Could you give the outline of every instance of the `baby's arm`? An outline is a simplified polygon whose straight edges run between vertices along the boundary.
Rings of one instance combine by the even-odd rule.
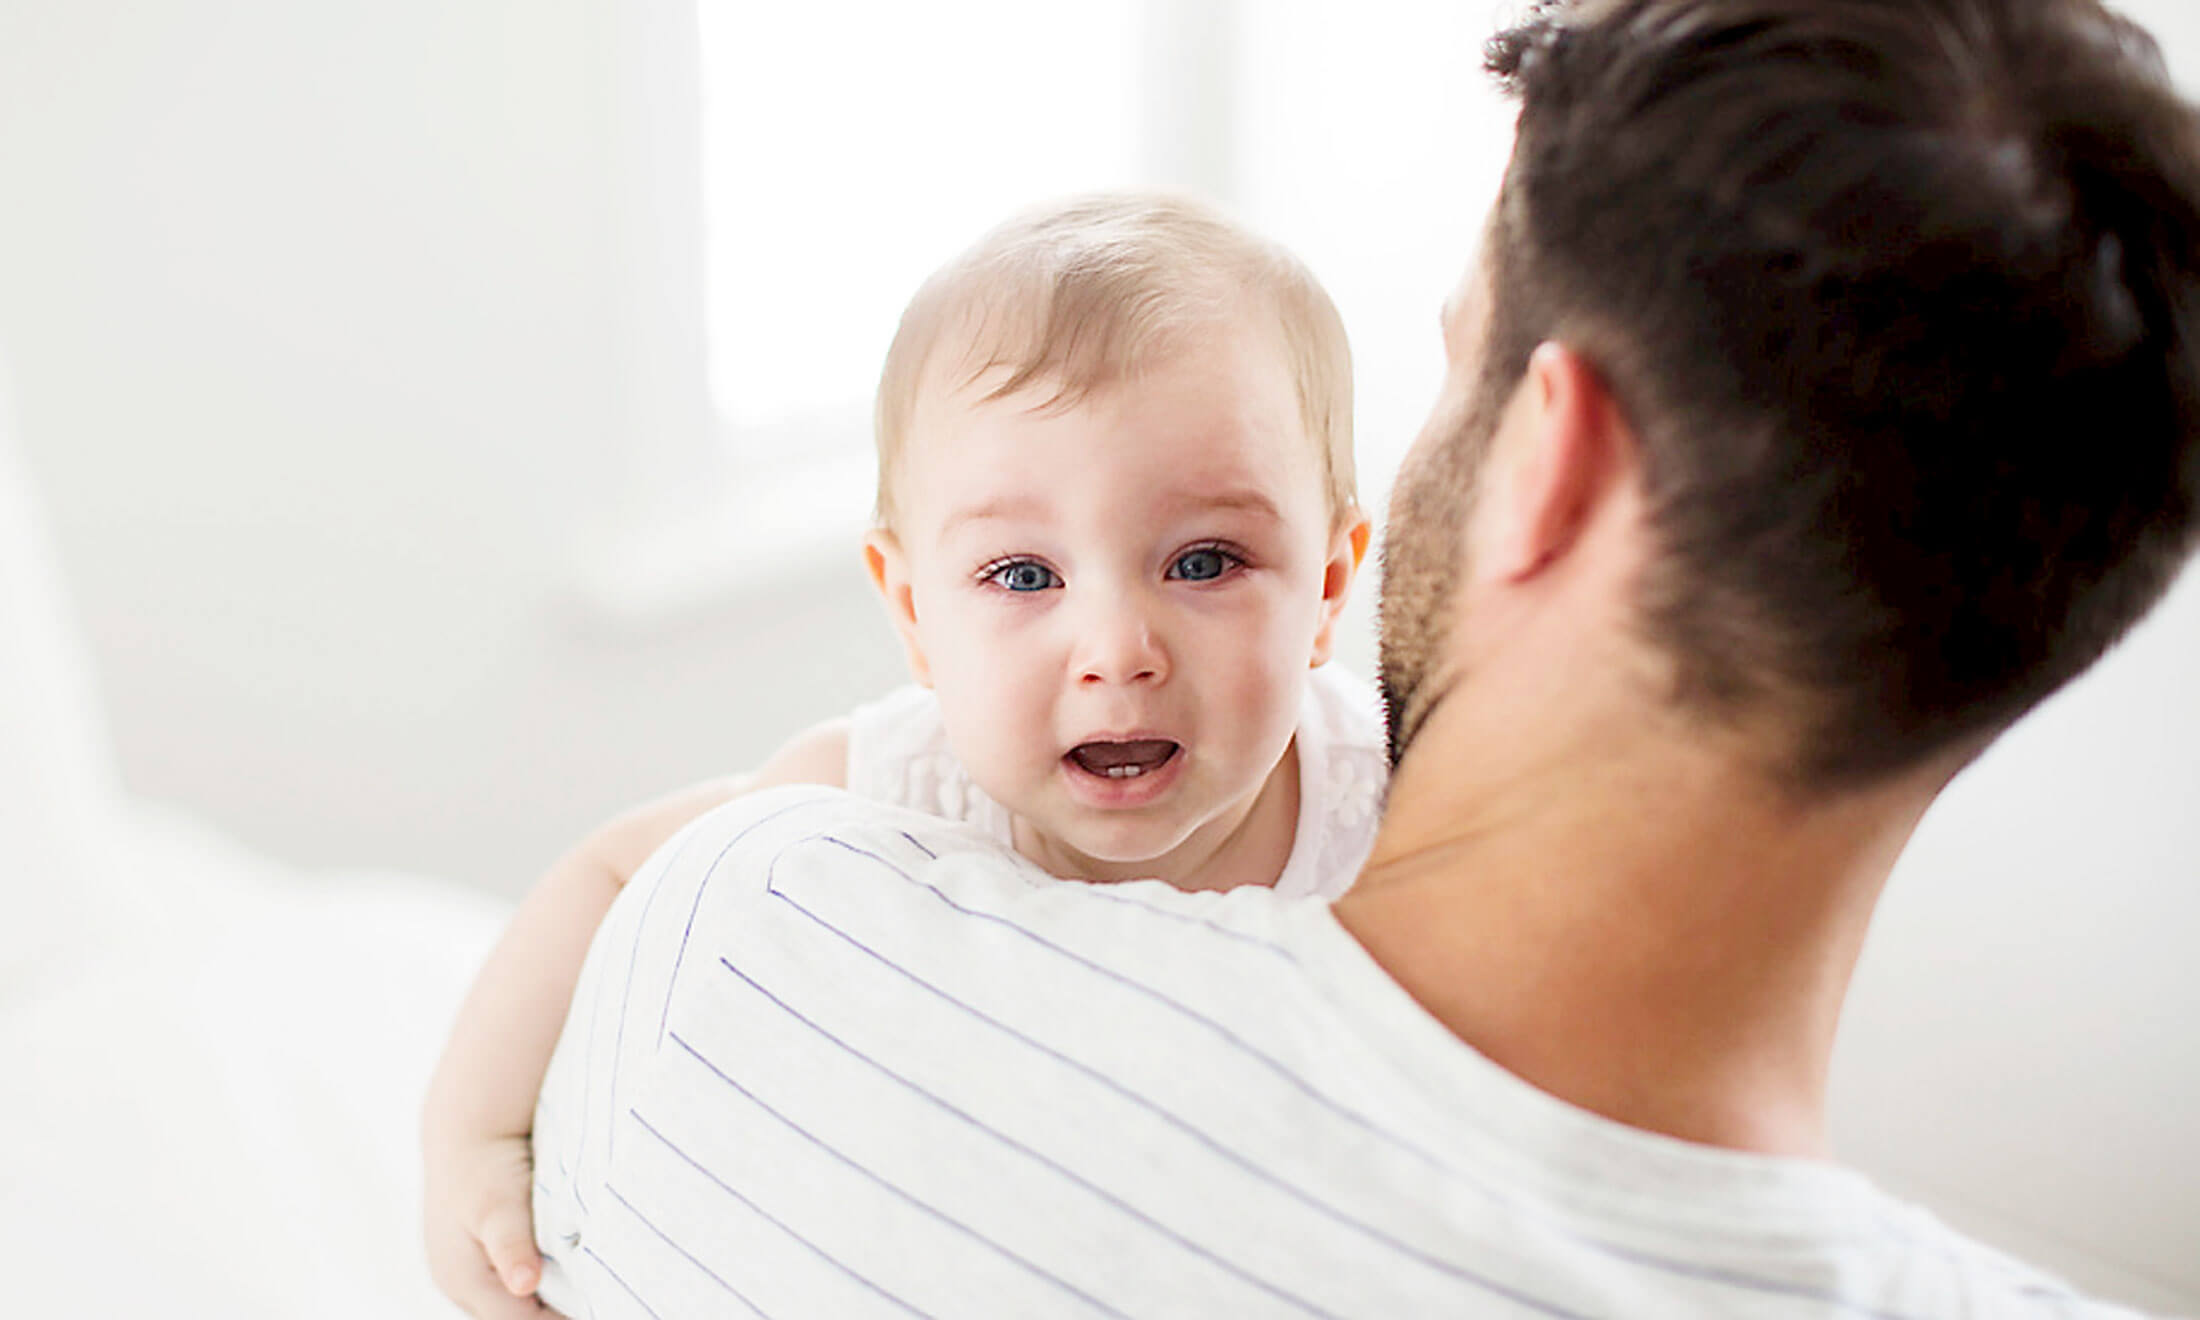
[[[477,1318],[542,1314],[533,1294],[541,1267],[532,1239],[529,1133],[535,1104],[592,937],[621,889],[657,847],[701,814],[741,793],[798,782],[842,786],[846,776],[847,723],[834,720],[795,737],[754,774],[705,782],[626,812],[592,833],[551,867],[531,891],[486,960],[459,1012],[427,1093],[422,1127],[426,1241],[432,1273],[443,1291]]]

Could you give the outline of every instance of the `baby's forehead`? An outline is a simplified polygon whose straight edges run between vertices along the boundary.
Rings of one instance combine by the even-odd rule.
[[[1269,290],[1188,279],[1172,286],[1124,291],[1115,298],[1069,299],[1059,290],[997,289],[968,300],[943,323],[913,383],[917,396],[1004,395],[1034,389],[1065,402],[1112,388],[1136,388],[1141,380],[1220,340],[1281,367],[1292,389],[1290,335],[1281,307]]]
[[[996,366],[963,383],[946,382],[913,416],[900,476],[910,510],[935,527],[981,518],[1029,522],[1081,516],[1128,525],[1168,521],[1196,511],[1291,522],[1322,518],[1329,512],[1325,472],[1307,431],[1287,371],[1255,362],[1213,372],[1136,373],[1072,391],[1049,379],[1030,381],[1008,395],[997,392],[1012,373]]]
[[[1014,349],[971,342],[937,355],[918,379],[910,414],[912,448],[952,456],[958,438],[977,432],[1041,431],[1069,419],[1131,418],[1167,429],[1210,427],[1225,413],[1255,422],[1254,431],[1277,444],[1297,444],[1306,439],[1300,386],[1290,348],[1280,328],[1257,317],[1232,317],[1156,333],[1135,349],[1104,361],[1066,362],[1037,359]]]
[[[960,499],[959,488],[996,467],[1014,467],[1033,482],[1133,478],[1150,488],[1173,488],[1188,480],[1187,460],[1234,461],[1255,475],[1232,484],[1268,487],[1294,520],[1334,520],[1350,510],[1349,459],[1334,452],[1349,441],[1350,384],[1321,385],[1278,302],[1261,291],[1241,287],[1208,300],[1178,300],[1171,316],[1131,316],[1103,307],[1085,322],[1057,303],[1028,306],[1012,300],[957,314],[938,323],[928,351],[882,389],[879,506],[885,524],[914,532],[920,503],[927,518]]]

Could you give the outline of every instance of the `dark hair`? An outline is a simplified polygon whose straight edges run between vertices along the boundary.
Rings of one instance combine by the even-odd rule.
[[[1641,438],[1658,557],[1642,584],[1642,625],[1675,661],[1682,699],[1718,718],[1777,711],[1799,737],[1783,772],[1808,789],[1851,786],[1952,750],[1971,752],[2093,661],[2162,595],[2193,545],[2200,497],[2200,370],[2192,334],[2200,307],[2200,119],[2173,93],[2151,38],[2090,0],[1588,0],[1547,4],[1489,44],[1488,67],[1521,101],[1517,144],[1491,224],[1489,375],[1516,381],[1538,341],[1563,339],[1595,364]]]

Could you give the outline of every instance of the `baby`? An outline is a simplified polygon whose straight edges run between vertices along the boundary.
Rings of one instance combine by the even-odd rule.
[[[1334,898],[1352,879],[1371,844],[1385,760],[1373,694],[1323,665],[1370,532],[1354,498],[1349,354],[1335,307],[1297,259],[1195,205],[1143,195],[1076,199],[1011,220],[933,277],[912,299],[887,357],[877,400],[878,508],[864,555],[919,685],[797,736],[751,776],[699,786],[614,820],[557,863],[524,903],[469,995],[431,1088],[424,1127],[429,1254],[439,1284],[477,1316],[532,1314],[540,1266],[531,1237],[528,1133],[536,1097],[592,933],[626,879],[683,824],[737,793],[788,783],[820,783],[972,823],[1062,878],[1109,882],[1153,877],[1188,890],[1271,884],[1280,892]]]

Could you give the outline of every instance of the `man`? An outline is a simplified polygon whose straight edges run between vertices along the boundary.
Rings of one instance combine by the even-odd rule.
[[[2069,1315],[2087,1309],[2061,1285],[1965,1240],[1823,1160],[1826,1069],[1844,991],[1886,872],[1937,791],[2012,720],[2088,665],[2160,596],[2191,550],[2200,520],[2200,369],[2187,328],[2200,310],[2200,123],[2169,90],[2149,42],[2087,0],[1586,0],[1548,5],[1491,45],[1491,66],[1521,98],[1518,142],[1477,263],[1445,312],[1449,380],[1395,493],[1383,587],[1383,668],[1396,772],[1375,856],[1334,910],[1244,890],[1221,896],[1046,882],[978,838],[828,794],[770,795],[707,816],[652,862],[600,935],[537,1117],[538,1226],[552,1304],[593,1315]]]

